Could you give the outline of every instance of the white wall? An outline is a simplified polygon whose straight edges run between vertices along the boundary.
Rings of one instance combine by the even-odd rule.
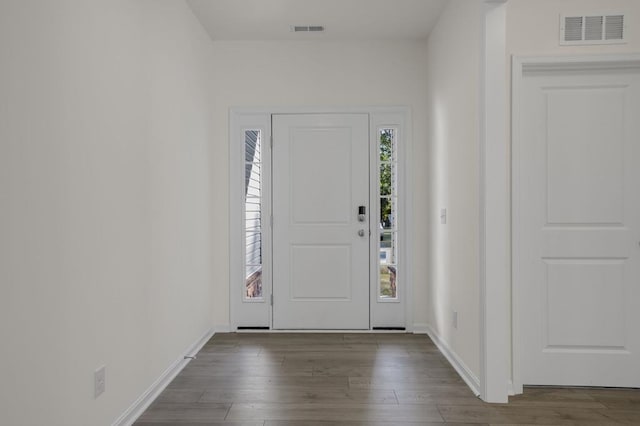
[[[416,219],[414,228],[415,288],[414,292],[415,310],[414,323],[426,323],[426,315],[423,302],[427,298],[425,279],[427,270],[422,259],[426,258],[427,238],[427,223],[423,220],[427,205],[427,130],[423,118],[426,114],[426,89],[425,85],[426,59],[424,42],[354,42],[350,43],[294,41],[290,42],[214,42],[216,64],[214,76],[216,97],[214,115],[216,134],[213,150],[212,167],[215,195],[213,199],[213,213],[216,225],[214,252],[216,274],[214,310],[214,324],[222,328],[229,325],[228,298],[229,291],[228,238],[228,121],[230,107],[283,106],[331,106],[406,105],[411,107],[415,118],[413,131],[414,137],[413,180],[415,184],[414,215]]]
[[[474,375],[479,376],[479,213],[479,149],[479,111],[480,45],[482,0],[450,0],[429,38],[427,62],[428,110],[426,117],[428,122],[430,174],[424,182],[429,182],[430,242],[428,264],[428,293],[426,298],[429,327]],[[447,208],[448,218],[446,226],[440,223],[440,208]],[[452,318],[454,310],[458,312],[458,326],[454,328]]]
[[[430,239],[428,271],[428,325],[475,375],[479,375],[479,343],[478,324],[479,320],[478,243],[478,136],[479,114],[477,96],[479,92],[481,0],[450,0],[429,39],[427,62],[429,154],[430,164]],[[509,0],[507,7],[507,55],[561,55],[636,52],[640,50],[640,3],[636,0]],[[629,43],[624,45],[561,47],[558,42],[559,32],[559,17],[561,13],[607,13],[620,11],[626,14]],[[446,206],[448,210],[448,225],[440,225],[439,211]],[[452,326],[452,311],[458,311],[458,328]]]
[[[209,143],[211,136],[211,45],[206,35],[184,2],[164,0],[57,1],[5,0],[0,4],[0,283],[0,425],[108,425],[121,415],[183,351],[209,330],[211,322],[211,275]],[[93,370],[106,364],[106,393],[93,400]]]

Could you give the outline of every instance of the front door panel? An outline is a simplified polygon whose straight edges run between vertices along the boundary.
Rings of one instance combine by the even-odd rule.
[[[273,291],[274,295],[273,324],[274,329],[369,329],[369,165],[369,120],[367,114],[298,114],[298,115],[273,115]],[[362,222],[358,218],[358,208],[364,206],[367,215]]]

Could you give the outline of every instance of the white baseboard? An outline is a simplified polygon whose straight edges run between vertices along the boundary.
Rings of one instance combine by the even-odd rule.
[[[516,395],[521,394],[524,392],[523,385],[521,384],[517,385],[512,378],[510,381],[509,379],[508,390],[508,395],[512,396]]]
[[[190,360],[183,357],[188,356],[194,356],[206,343],[214,334],[213,329],[210,329],[185,351],[184,354],[174,361],[156,380],[121,416],[112,423],[112,426],[129,426],[133,424],[169,384],[180,372],[186,366]]]
[[[424,323],[414,323],[413,326],[413,334],[428,334],[429,327],[428,324]]]
[[[224,324],[220,325],[216,325],[213,327],[213,331],[214,329],[216,333],[227,333],[231,332],[231,328],[229,324]]]
[[[478,378],[458,356],[438,334],[428,325],[426,325],[426,333],[462,378],[476,396],[480,396],[480,382]]]

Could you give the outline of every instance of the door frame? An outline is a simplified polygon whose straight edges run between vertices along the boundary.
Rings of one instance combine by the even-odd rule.
[[[518,267],[520,261],[519,246],[520,242],[521,212],[517,199],[520,188],[520,169],[518,160],[522,142],[520,132],[522,115],[520,109],[524,76],[527,72],[545,72],[565,70],[577,71],[584,70],[599,70],[606,69],[612,71],[640,67],[640,54],[616,54],[612,55],[580,55],[559,57],[537,56],[513,56],[512,72],[512,187],[511,198],[512,210],[511,249],[512,263],[512,351],[513,386],[515,393],[523,393],[522,366],[522,345],[525,338],[520,332],[524,320],[519,309],[522,305],[520,290],[520,271]]]
[[[480,15],[481,35],[480,39],[479,102],[478,109],[480,114],[479,139],[479,174],[478,178],[479,192],[479,268],[478,273],[480,290],[479,305],[479,352],[480,368],[477,387],[471,386],[485,402],[508,403],[511,373],[509,369],[511,357],[510,301],[509,296],[511,281],[510,232],[510,151],[508,135],[508,102],[506,38],[507,6],[508,0],[485,0]]]
[[[407,332],[412,332],[414,327],[413,320],[413,234],[408,230],[413,229],[413,219],[412,156],[412,131],[411,108],[402,106],[385,107],[367,106],[329,107],[293,107],[231,108],[229,112],[229,291],[230,332],[249,325],[240,318],[247,315],[246,307],[251,306],[250,310],[258,313],[248,314],[261,323],[252,325],[273,329],[273,318],[270,297],[272,293],[271,276],[271,266],[266,264],[271,261],[271,231],[268,219],[271,215],[271,181],[265,182],[269,187],[264,190],[265,201],[262,232],[266,249],[263,258],[263,299],[256,301],[244,301],[242,294],[244,255],[242,224],[244,176],[243,159],[242,132],[249,129],[258,129],[262,131],[267,142],[271,139],[271,116],[275,114],[337,114],[360,113],[369,114],[369,129],[370,147],[375,142],[378,129],[386,127],[398,128],[399,134],[399,165],[398,188],[400,219],[398,228],[400,240],[398,270],[403,272],[402,303],[404,310],[403,326]],[[396,302],[379,302],[376,294],[378,284],[373,273],[377,267],[378,250],[371,249],[370,254],[370,332],[375,324],[374,315],[380,316],[381,309],[375,310],[376,306],[380,304],[388,306],[383,312],[393,310],[392,305],[401,306]],[[269,150],[264,156],[270,159],[271,149],[266,142],[263,147]],[[376,158],[377,152],[370,150],[371,165]],[[371,247],[376,234],[372,228]],[[378,173],[370,173],[371,183]],[[270,176],[270,163],[266,167]],[[374,193],[373,184],[370,192]]]

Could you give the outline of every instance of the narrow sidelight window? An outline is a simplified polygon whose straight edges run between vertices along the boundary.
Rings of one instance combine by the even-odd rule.
[[[384,300],[397,299],[398,292],[397,269],[397,248],[398,240],[397,208],[398,202],[397,179],[398,158],[397,153],[397,129],[389,128],[381,128],[379,132],[379,194],[380,198],[379,225],[380,229],[379,254],[379,298]]]
[[[245,188],[244,211],[245,247],[245,299],[259,299],[263,298],[262,283],[262,197],[262,190],[261,169],[262,165],[261,148],[261,141],[262,135],[260,130],[246,130],[244,134],[245,160]]]

